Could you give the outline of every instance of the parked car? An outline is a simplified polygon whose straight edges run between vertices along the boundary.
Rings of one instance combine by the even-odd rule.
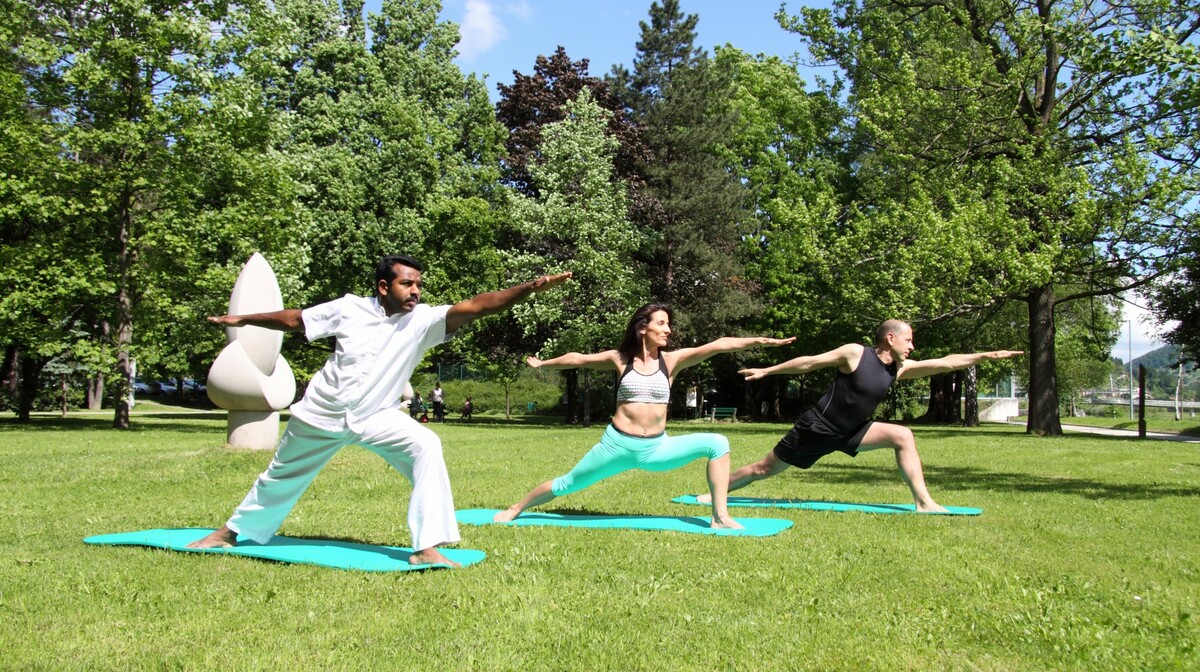
[[[166,395],[173,395],[177,393],[177,388],[173,382],[163,381],[156,381],[151,384],[152,389],[156,389],[155,394]]]
[[[201,396],[206,394],[207,389],[205,384],[189,378],[183,380],[183,391],[185,395],[192,395]]]
[[[134,394],[144,396],[156,394],[151,385],[146,383],[139,378],[134,378],[132,385]]]

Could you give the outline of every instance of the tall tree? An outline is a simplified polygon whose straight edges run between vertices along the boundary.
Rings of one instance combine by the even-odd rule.
[[[538,197],[520,197],[513,206],[517,245],[503,253],[510,269],[526,274],[532,269],[539,274],[572,270],[574,279],[554,301],[533,301],[520,305],[513,311],[526,336],[544,334],[544,341],[537,344],[543,354],[561,354],[568,351],[590,352],[615,347],[631,308],[647,299],[646,286],[637,269],[628,264],[632,252],[644,244],[644,235],[628,220],[623,183],[615,178],[613,164],[619,141],[605,133],[611,114],[600,107],[588,89],[581,90],[576,100],[566,105],[564,120],[545,126],[539,151],[542,159],[529,168],[532,180],[541,187]],[[585,422],[590,414],[584,409]]]
[[[504,181],[526,196],[537,196],[537,187],[530,175],[530,166],[539,160],[543,129],[547,125],[561,121],[567,117],[567,105],[575,101],[582,90],[587,89],[595,103],[610,113],[606,133],[619,141],[613,161],[616,176],[628,183],[640,175],[638,170],[647,158],[639,127],[632,122],[605,80],[588,75],[588,59],[572,61],[563,47],[559,46],[552,56],[539,55],[535,60],[533,74],[528,75],[515,71],[512,85],[498,84],[500,97],[496,105],[496,117],[508,130],[503,161]]]
[[[781,24],[805,38],[815,59],[838,65],[850,83],[847,105],[861,153],[856,165],[856,199],[865,213],[903,210],[916,199],[957,229],[962,263],[971,265],[971,280],[954,290],[955,312],[1011,298],[1028,304],[1029,432],[1061,434],[1055,349],[1055,307],[1066,302],[1122,292],[1147,283],[1170,268],[1179,251],[1179,224],[1194,208],[1198,182],[1194,167],[1200,146],[1190,110],[1197,98],[1198,68],[1195,31],[1200,22],[1200,7],[1194,1],[1171,5],[1150,0],[1102,3],[1048,0],[993,0],[961,4],[947,0],[838,0],[832,10],[803,9],[796,18],[780,11]]]
[[[252,25],[265,19],[266,6],[258,3],[114,3],[89,1],[71,4],[31,3],[21,52],[30,60],[22,75],[29,106],[55,126],[46,140],[54,145],[54,187],[65,203],[55,231],[48,232],[47,260],[74,271],[60,290],[70,294],[70,304],[38,302],[67,334],[73,324],[95,329],[94,338],[109,336],[116,374],[114,427],[129,427],[127,392],[135,358],[150,361],[181,348],[169,338],[172,324],[186,315],[170,307],[188,305],[167,295],[173,279],[207,263],[189,262],[218,245],[232,238],[254,238],[237,222],[270,220],[270,213],[287,213],[276,196],[287,191],[275,185],[255,190],[272,172],[250,157],[263,157],[269,121],[254,86],[247,87],[241,73],[256,69],[260,49],[248,38]],[[190,219],[201,209],[233,235],[213,236]],[[198,167],[240,155],[247,160],[206,172]],[[146,338],[134,339],[145,328]]]
[[[505,182],[526,197],[539,197],[539,187],[531,172],[546,158],[541,154],[544,128],[568,118],[567,108],[576,101],[582,91],[589,91],[592,100],[609,113],[605,133],[619,142],[612,160],[614,177],[624,183],[625,197],[630,217],[638,222],[638,213],[646,212],[651,201],[645,193],[643,170],[650,156],[642,138],[643,128],[631,120],[625,108],[611,91],[607,81],[588,75],[588,59],[572,61],[560,45],[551,57],[538,55],[532,75],[515,72],[513,85],[499,85],[500,99],[496,105],[496,118],[507,127],[506,154],[502,162]],[[567,392],[568,420],[574,422],[578,417],[578,370],[563,371]]]
[[[748,215],[744,189],[726,161],[725,143],[735,132],[737,120],[729,104],[730,78],[727,69],[713,65],[704,52],[694,46],[698,16],[682,14],[677,0],[651,4],[649,24],[643,20],[632,74],[619,65],[609,78],[634,119],[644,126],[650,161],[643,168],[647,202],[644,210],[634,213],[635,221],[654,234],[654,244],[643,257],[654,297],[672,303],[683,341],[702,342],[724,334],[754,310],[753,288],[744,278],[740,255],[742,227]]]
[[[287,0],[276,5],[293,28],[291,48],[279,54],[280,76],[263,80],[274,106],[293,120],[277,146],[298,181],[304,245],[316,252],[304,272],[301,303],[369,289],[375,260],[383,253],[402,252],[430,262],[425,278],[431,300],[456,300],[484,288],[480,266],[494,265],[495,210],[500,202],[495,186],[503,136],[481,80],[465,76],[452,62],[459,32],[454,24],[438,21],[439,2],[386,0],[378,13],[363,17],[361,1],[340,6],[320,0]]]

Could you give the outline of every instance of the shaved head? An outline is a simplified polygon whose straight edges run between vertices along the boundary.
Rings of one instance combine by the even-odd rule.
[[[874,343],[877,348],[886,344],[888,334],[901,334],[912,328],[906,323],[900,320],[890,319],[881,323],[875,330],[875,338]]]

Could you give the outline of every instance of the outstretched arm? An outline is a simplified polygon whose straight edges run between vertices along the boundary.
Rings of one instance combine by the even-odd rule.
[[[211,323],[229,327],[253,326],[282,331],[298,331],[303,330],[302,311],[298,309],[287,309],[279,311],[241,315],[210,316],[206,319]]]
[[[757,380],[769,375],[790,374],[801,374],[816,370],[837,366],[841,370],[848,373],[854,369],[861,358],[865,346],[857,344],[848,344],[821,354],[810,356],[802,356],[770,367],[745,369],[738,371],[748,380]]]
[[[573,275],[570,271],[555,275],[543,276],[535,280],[503,290],[483,293],[455,304],[448,311],[446,321],[446,330],[447,334],[455,332],[461,327],[477,318],[501,312],[510,308],[534,293],[544,291],[563,284]]]
[[[559,369],[582,368],[601,370],[620,368],[620,359],[617,350],[610,350],[598,353],[586,354],[572,352],[546,360],[542,360],[531,356],[526,359],[527,364],[533,368]]]
[[[795,337],[780,339],[765,337],[724,337],[698,347],[690,348],[683,348],[679,350],[666,352],[669,368],[673,375],[678,371],[699,364],[717,354],[736,352],[758,346],[770,346],[775,347],[789,344],[795,341]]]
[[[981,361],[991,359],[1005,359],[1021,355],[1024,351],[993,351],[978,353],[949,355],[944,357],[924,361],[908,360],[903,362],[897,376],[897,380],[904,379],[914,379],[958,370],[970,367]]]

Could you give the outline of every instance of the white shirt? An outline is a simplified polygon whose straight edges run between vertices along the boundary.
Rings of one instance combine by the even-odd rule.
[[[302,399],[290,407],[292,415],[312,426],[329,431],[360,430],[361,422],[379,410],[399,407],[401,396],[415,368],[427,350],[449,340],[454,334],[446,335],[446,316],[450,306],[430,306],[420,303],[410,312],[387,316],[378,299],[347,295],[339,299],[302,310],[302,319],[309,341],[332,336],[337,338],[335,350],[310,382]]]

